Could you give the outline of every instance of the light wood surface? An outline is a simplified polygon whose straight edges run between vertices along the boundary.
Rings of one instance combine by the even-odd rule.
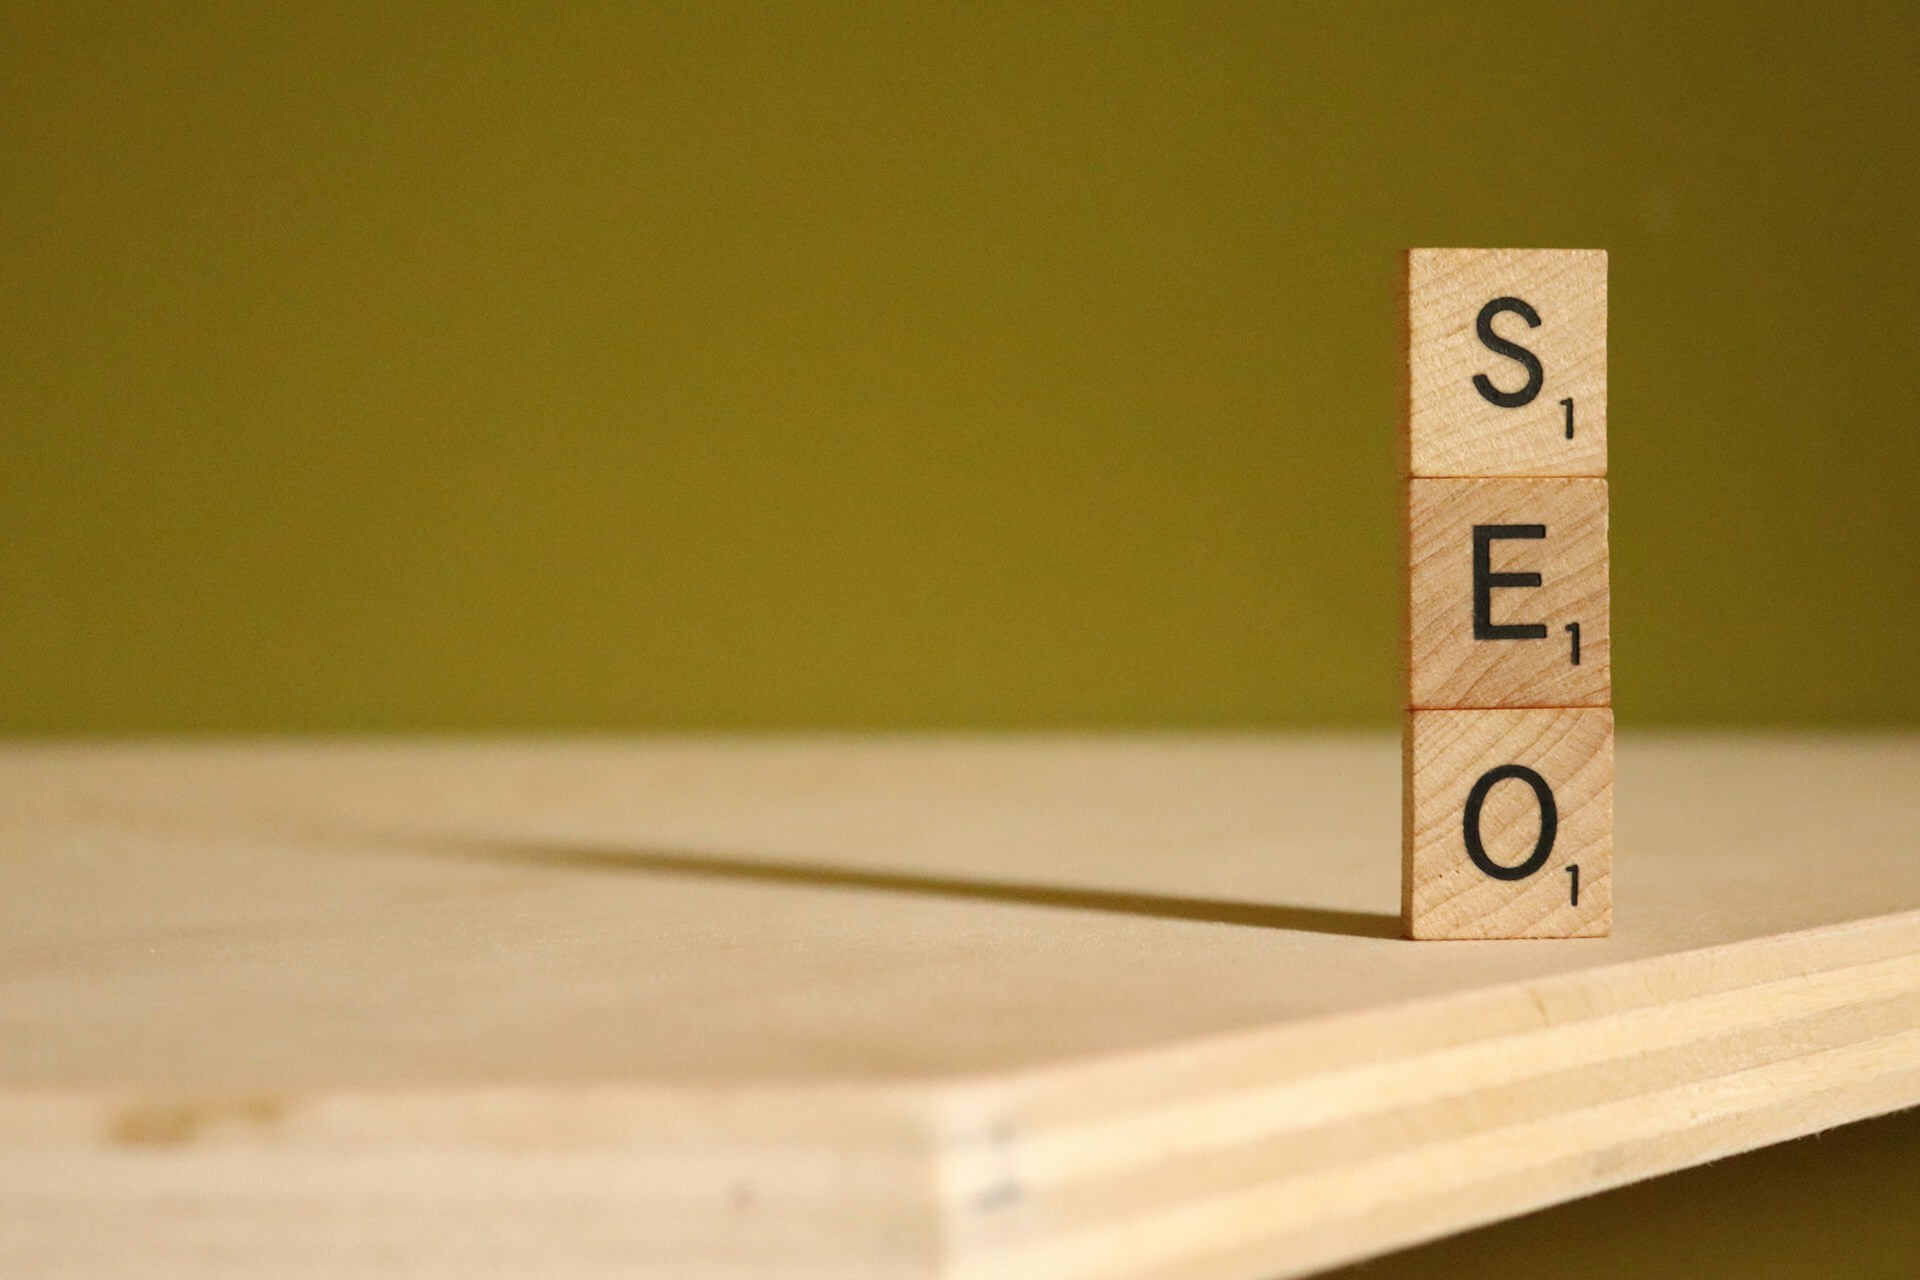
[[[1607,254],[1602,250],[1440,248],[1410,250],[1405,263],[1406,363],[1409,473],[1416,476],[1605,476],[1607,472]],[[1572,438],[1567,432],[1567,400],[1572,401]],[[1509,343],[1525,355],[1496,346]]]
[[[1391,738],[934,739],[18,747],[0,753],[0,1275],[515,1277],[520,1276],[1129,1278],[1227,1280],[1297,1274],[1920,1100],[1920,739],[1648,738],[1627,735],[1618,748],[1621,917],[1609,939],[1422,945],[1397,939],[1397,754]]]
[[[1611,703],[1607,481],[1594,479],[1484,479],[1480,480],[1413,480],[1409,486],[1409,590],[1411,626],[1408,706],[1419,708],[1606,706]],[[1476,584],[1476,528],[1484,528],[1486,588]],[[1529,635],[1491,638],[1477,630],[1476,621],[1498,628],[1531,628]],[[1569,626],[1579,627],[1578,663]]]
[[[1420,939],[1553,938],[1605,936],[1611,926],[1614,714],[1607,708],[1524,709],[1408,712],[1409,760],[1402,912],[1411,938]],[[1530,771],[1529,775],[1486,777],[1490,761]],[[1488,867],[1479,867],[1463,852],[1469,832]]]

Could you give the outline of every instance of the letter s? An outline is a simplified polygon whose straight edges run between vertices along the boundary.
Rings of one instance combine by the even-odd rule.
[[[1472,381],[1479,394],[1492,404],[1504,408],[1517,408],[1527,405],[1537,397],[1544,385],[1544,369],[1533,352],[1496,334],[1492,326],[1493,317],[1503,312],[1511,312],[1520,316],[1531,327],[1538,328],[1541,322],[1539,315],[1527,302],[1514,297],[1501,297],[1488,302],[1479,312],[1476,323],[1477,337],[1488,349],[1521,364],[1528,372],[1528,381],[1521,389],[1511,392],[1501,391],[1483,374],[1475,374]]]

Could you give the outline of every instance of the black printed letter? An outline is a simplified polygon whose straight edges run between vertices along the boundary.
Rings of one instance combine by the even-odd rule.
[[[1474,525],[1473,530],[1473,575],[1474,639],[1479,640],[1543,639],[1549,634],[1545,623],[1494,624],[1491,619],[1491,591],[1496,588],[1517,587],[1540,587],[1543,577],[1537,572],[1492,573],[1490,547],[1494,539],[1545,539],[1546,527],[1539,524],[1521,525]]]
[[[1498,336],[1492,328],[1493,317],[1502,312],[1511,312],[1520,316],[1531,327],[1537,328],[1541,322],[1537,312],[1523,300],[1512,297],[1501,297],[1488,302],[1478,314],[1476,329],[1480,341],[1491,351],[1514,360],[1527,370],[1528,380],[1520,390],[1511,392],[1500,391],[1484,374],[1475,374],[1471,381],[1481,396],[1498,407],[1513,408],[1525,406],[1536,398],[1544,385],[1544,372],[1540,361],[1530,350]]]
[[[1463,835],[1467,851],[1473,864],[1488,876],[1505,881],[1521,880],[1538,871],[1546,864],[1557,836],[1557,806],[1552,790],[1543,777],[1531,768],[1517,764],[1506,764],[1487,771],[1476,782],[1469,793],[1463,815]],[[1539,832],[1533,851],[1523,863],[1510,866],[1494,862],[1485,849],[1480,830],[1482,807],[1496,783],[1510,778],[1526,782],[1534,791],[1540,814]]]

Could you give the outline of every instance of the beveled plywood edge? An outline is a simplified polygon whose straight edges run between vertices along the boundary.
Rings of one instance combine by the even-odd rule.
[[[919,1133],[926,1081],[844,1084],[658,1084],[609,1080],[602,1084],[336,1087],[319,1084],[239,1091],[198,1091],[121,1086],[16,1084],[0,1087],[0,1143],[8,1149],[90,1146],[151,1152],[323,1145],[440,1144],[499,1151],[624,1149],[647,1141],[695,1138],[727,1147],[785,1146],[798,1151],[822,1143],[894,1153],[911,1149]]]
[[[498,1276],[563,1266],[574,1275],[840,1277],[862,1280],[1230,1280],[1250,1274],[1297,1275],[1920,1101],[1920,910],[1158,1047],[989,1075],[842,1085],[356,1090],[213,1098],[57,1088],[0,1090],[0,1199],[37,1205],[32,1224],[0,1239],[0,1271],[78,1275],[234,1276],[271,1273],[290,1259],[326,1257],[392,1277]],[[208,1240],[219,1239],[221,1266],[207,1267]],[[339,1253],[346,1225],[359,1255]]]
[[[1920,911],[1794,934],[1703,949],[1200,1043],[949,1086],[939,1097],[943,1194],[953,1276],[1028,1280],[1055,1277],[1227,1280],[1249,1274],[1298,1275],[1920,1102]]]
[[[939,1155],[924,1087],[661,1087],[608,1082],[604,1087],[298,1090],[230,1096],[48,1088],[0,1090],[0,1204],[33,1206],[33,1212],[0,1234],[0,1274],[233,1280],[301,1271],[413,1280],[498,1280],[529,1275],[730,1280],[743,1276],[918,1280],[942,1274],[942,1213],[936,1192]]]

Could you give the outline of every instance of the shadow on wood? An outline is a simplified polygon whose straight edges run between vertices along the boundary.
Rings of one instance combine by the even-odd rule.
[[[473,859],[537,865],[585,871],[669,875],[930,896],[1238,926],[1377,938],[1400,938],[1400,920],[1397,914],[1272,904],[991,880],[655,849],[451,840],[436,842],[439,849]]]

